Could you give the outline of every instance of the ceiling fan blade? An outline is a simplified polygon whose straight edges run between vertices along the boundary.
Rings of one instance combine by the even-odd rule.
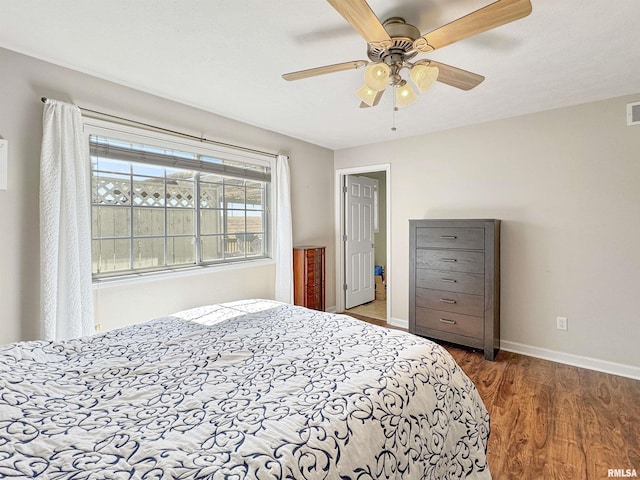
[[[360,108],[367,108],[374,107],[378,104],[382,97],[385,91],[385,89],[382,90],[377,92],[376,91],[376,95],[371,106],[364,102],[360,102]]]
[[[480,84],[485,78],[484,76],[477,74],[452,66],[429,60],[421,60],[415,64],[422,64],[436,67],[440,70],[436,81],[464,90],[469,90]]]
[[[361,68],[367,65],[370,62],[362,60],[353,61],[336,64],[313,68],[305,70],[288,73],[282,75],[282,79],[289,81],[297,80],[311,77],[325,74]]]
[[[388,33],[380,21],[365,0],[327,0],[366,41],[373,46],[381,48],[385,48],[391,44],[391,39]]]
[[[421,52],[428,52],[505,24],[520,19],[530,14],[532,10],[530,0],[499,0],[487,6],[473,12],[422,36],[414,41],[414,49]]]

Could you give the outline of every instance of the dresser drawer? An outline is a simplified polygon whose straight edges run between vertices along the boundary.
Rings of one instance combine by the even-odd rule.
[[[418,268],[416,271],[416,287],[421,288],[431,289],[479,295],[484,295],[484,275],[482,274],[459,272],[446,272],[435,270]]]
[[[306,283],[307,287],[312,287],[317,286],[321,284],[323,279],[322,274],[322,273],[315,269],[310,268],[307,272],[307,281]]]
[[[475,316],[480,317],[484,317],[484,297],[480,295],[473,295],[461,293],[440,291],[420,288],[416,288],[416,307],[421,307]]]
[[[318,290],[319,291],[307,291],[306,295],[307,303],[308,308],[321,309],[322,303],[322,291]]]
[[[319,249],[311,249],[306,251],[305,253],[308,264],[308,265],[312,266],[314,265],[318,266],[321,264],[322,260],[322,251]]]
[[[323,286],[321,283],[317,283],[313,285],[307,285],[306,288],[307,295],[311,295],[312,296],[322,292],[323,288]]]
[[[419,307],[416,310],[415,320],[417,328],[426,328],[469,337],[480,338],[483,336],[483,319],[477,317]]]
[[[448,227],[420,227],[416,229],[416,248],[435,248],[458,249],[471,249],[484,250],[484,228]]]
[[[452,250],[441,250],[419,249],[416,252],[416,266],[419,268],[425,268],[446,271],[451,271],[475,273],[484,273],[484,252],[476,252]]]

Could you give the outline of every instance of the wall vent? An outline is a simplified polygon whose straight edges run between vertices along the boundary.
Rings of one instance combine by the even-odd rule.
[[[631,103],[627,104],[627,126],[636,125],[640,125],[640,102]]]

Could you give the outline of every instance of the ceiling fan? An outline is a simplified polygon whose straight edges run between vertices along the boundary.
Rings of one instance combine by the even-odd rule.
[[[427,59],[412,61],[418,54],[430,52],[466,38],[530,15],[532,8],[530,0],[499,0],[421,36],[419,29],[399,17],[392,17],[381,23],[365,0],[327,0],[368,43],[367,54],[369,61],[358,60],[282,74],[283,79],[290,81],[336,72],[366,67],[364,75],[365,84],[355,93],[361,100],[360,108],[372,107],[378,104],[387,86],[395,87],[395,107],[402,107],[413,103],[418,97],[411,85],[401,75],[402,70],[408,70],[410,79],[421,94],[438,81],[468,91],[484,81],[483,76],[448,65]]]

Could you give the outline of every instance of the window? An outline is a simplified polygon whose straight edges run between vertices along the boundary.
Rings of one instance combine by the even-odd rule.
[[[269,208],[271,169],[268,162],[205,151],[202,147],[184,148],[187,144],[181,143],[178,150],[169,148],[160,141],[138,142],[107,136],[91,134],[89,138],[92,172],[92,250],[94,278],[205,265],[261,259],[269,256],[268,244]]]

